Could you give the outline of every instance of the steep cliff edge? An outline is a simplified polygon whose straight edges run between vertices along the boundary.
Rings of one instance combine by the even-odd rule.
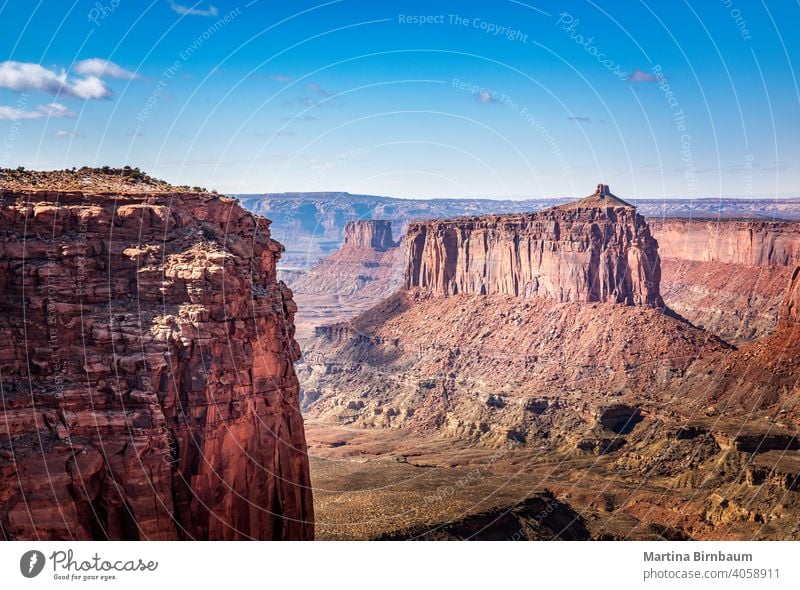
[[[88,172],[75,181],[83,191],[0,189],[0,337],[6,344],[0,352],[3,406],[0,422],[0,537],[13,539],[312,539],[313,513],[303,422],[298,407],[299,385],[292,365],[300,353],[294,338],[292,291],[276,281],[276,262],[284,248],[270,237],[268,221],[246,212],[234,199],[144,183],[102,185],[113,192],[94,192],[80,181]]]
[[[549,298],[561,302],[606,302],[636,305],[664,306],[659,293],[660,272],[657,242],[651,235],[647,224],[633,206],[610,194],[606,185],[599,185],[596,193],[578,201],[534,213],[467,218],[410,224],[407,238],[406,289],[420,288],[435,295],[470,294]]]
[[[800,324],[800,265],[793,270],[791,281],[790,280],[785,299],[781,312],[781,318],[789,323]]]
[[[662,219],[654,218],[649,220],[651,232],[658,241],[661,258],[702,262],[715,262],[755,267],[768,266],[793,266],[800,261],[800,224],[795,222],[727,219]]]
[[[344,238],[342,250],[357,248],[364,248],[377,251],[385,251],[397,246],[392,237],[392,226],[391,221],[383,220],[362,220],[347,222],[344,228],[343,233]]]
[[[783,221],[722,219],[650,219],[651,231],[658,241],[662,265],[662,295],[669,306],[694,323],[737,345],[747,344],[775,330],[786,285],[796,264],[800,261],[800,223]]]

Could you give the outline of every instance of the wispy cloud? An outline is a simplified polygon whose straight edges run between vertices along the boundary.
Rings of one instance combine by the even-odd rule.
[[[587,116],[571,116],[566,119],[575,122],[583,122],[587,123],[591,121],[591,119]]]
[[[329,92],[327,91],[318,84],[314,83],[309,83],[305,85],[305,89],[310,92],[317,95],[322,96],[328,96]]]
[[[493,92],[485,89],[481,89],[480,91],[475,94],[477,102],[484,104],[492,104],[497,102]]]
[[[101,79],[94,75],[76,79],[69,79],[66,72],[62,70],[58,72],[46,68],[38,64],[10,61],[0,62],[0,88],[5,88],[17,92],[38,91],[53,94],[60,94],[72,97],[86,99],[98,99],[109,98],[112,94],[111,90]]]
[[[269,79],[273,81],[282,83],[286,83],[291,82],[292,78],[286,75],[280,74],[273,74],[268,76],[268,80]]]
[[[73,69],[75,73],[90,76],[94,76],[99,78],[106,77],[118,79],[126,79],[130,80],[140,78],[137,74],[120,66],[113,62],[100,58],[90,58],[77,63]]]
[[[628,77],[628,81],[638,83],[653,83],[657,82],[656,76],[650,74],[642,70],[637,68],[632,71],[632,72]]]
[[[171,7],[176,13],[183,15],[190,15],[212,17],[218,16],[218,10],[215,6],[210,5],[205,9],[196,7],[202,3],[198,2],[191,6],[187,6],[176,3],[174,0],[168,0]]]
[[[79,133],[70,131],[63,130],[59,130],[52,133],[51,136],[62,139],[70,139],[74,138],[83,137],[83,135]]]
[[[0,106],[0,120],[10,120],[14,121],[25,120],[32,120],[46,118],[70,118],[76,116],[67,107],[59,103],[53,103],[41,105],[32,110],[21,109],[13,107],[4,106]]]

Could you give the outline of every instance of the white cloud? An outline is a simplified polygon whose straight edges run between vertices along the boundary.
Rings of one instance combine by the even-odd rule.
[[[53,103],[38,106],[32,110],[21,109],[13,107],[4,106],[0,106],[0,120],[10,120],[14,121],[25,120],[32,120],[46,118],[68,118],[76,116],[67,107],[59,103]]]
[[[111,97],[111,91],[105,83],[99,78],[95,76],[89,76],[89,77],[75,81],[70,89],[74,97],[88,99],[99,99]]]
[[[76,115],[67,108],[67,107],[59,103],[55,102],[37,107],[38,111],[51,118],[70,118]]]
[[[59,72],[48,69],[38,64],[10,61],[0,62],[0,87],[19,92],[36,91],[87,99],[109,98],[112,92],[104,82],[95,76],[71,81],[63,69]]]
[[[196,8],[199,2],[190,7],[178,4],[173,0],[169,0],[170,5],[175,12],[182,15],[186,15],[207,16],[214,17],[218,16],[218,9],[212,5],[208,5],[207,9]]]
[[[79,62],[75,65],[74,70],[77,74],[99,77],[105,77],[130,80],[140,78],[137,74],[120,66],[117,64],[101,58],[91,58]]]

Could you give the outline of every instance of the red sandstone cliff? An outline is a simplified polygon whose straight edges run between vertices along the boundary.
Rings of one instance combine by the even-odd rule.
[[[392,237],[392,226],[391,221],[381,220],[363,220],[359,221],[350,221],[346,223],[343,232],[344,239],[342,249],[355,248],[366,248],[378,251],[384,251],[393,248],[397,246]]]
[[[800,261],[800,223],[783,221],[735,220],[722,218],[718,220],[700,219],[651,219],[649,223],[654,236],[658,240],[662,266],[662,293],[667,305],[694,323],[737,345],[747,344],[773,331],[776,327],[786,285],[796,264]]]
[[[751,266],[793,266],[800,261],[800,223],[783,221],[684,219],[663,219],[651,218],[649,223],[652,234],[658,241],[661,258],[703,262],[717,262]]]
[[[106,193],[17,190],[0,190],[0,320],[3,411],[0,421],[0,536],[9,539],[308,539],[313,537],[313,515],[303,423],[298,406],[298,383],[292,363],[301,355],[293,337],[295,308],[290,290],[276,281],[276,263],[283,247],[270,238],[268,221],[247,212],[235,200],[206,193],[148,192],[146,186],[128,192]]]
[[[715,412],[726,413],[744,410],[752,417],[762,410],[777,410],[781,420],[791,419],[800,425],[800,313],[800,266],[796,266],[785,290],[777,325],[771,334],[722,357],[713,355],[699,361],[690,369],[686,383],[682,387],[681,392],[701,391],[704,395],[702,403],[713,403]]]
[[[606,302],[656,306],[663,305],[659,292],[660,273],[657,242],[651,235],[647,224],[631,205],[610,194],[606,185],[599,185],[596,193],[582,200],[534,213],[492,216],[412,223],[407,234],[406,288],[419,288],[437,295],[469,294],[543,297],[563,302]]]
[[[781,313],[782,320],[789,322],[800,324],[800,265],[793,270],[791,281],[787,289],[785,298]]]

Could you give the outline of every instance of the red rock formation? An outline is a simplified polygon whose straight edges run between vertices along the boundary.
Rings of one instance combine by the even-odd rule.
[[[343,232],[344,237],[343,248],[367,248],[378,251],[385,251],[397,246],[392,237],[392,230],[391,221],[379,220],[360,220],[346,222]]]
[[[777,326],[771,334],[722,357],[714,356],[700,360],[689,370],[689,377],[679,392],[700,391],[704,393],[703,401],[717,404],[715,409],[723,413],[744,410],[751,416],[756,415],[759,411],[777,408],[784,418],[794,419],[800,426],[800,313],[800,265],[794,269],[784,296]]]
[[[298,382],[292,365],[301,353],[293,338],[295,306],[290,290],[276,280],[276,264],[283,246],[271,239],[267,220],[248,213],[235,200],[206,193],[147,192],[106,194],[21,190],[0,192],[0,336],[5,344],[0,351],[3,409],[0,421],[0,537],[15,539],[308,539],[313,537],[313,516],[303,424],[298,405]]]
[[[544,297],[563,302],[606,302],[656,306],[663,305],[659,292],[660,273],[657,242],[652,238],[644,218],[636,213],[635,207],[610,194],[606,185],[599,185],[595,194],[575,202],[534,213],[466,218],[412,223],[407,234],[408,249],[405,287],[420,288],[437,295],[470,294],[498,294],[525,297]]]
[[[650,218],[649,223],[652,234],[658,241],[660,258],[704,262],[716,262],[758,267],[765,266],[793,266],[800,261],[800,223],[782,221],[686,219],[666,219]]]
[[[310,416],[369,427],[404,427],[501,444],[524,441],[542,432],[549,418],[534,418],[546,412],[557,424],[545,437],[569,436],[582,424],[591,424],[608,412],[609,398],[621,409],[653,402],[699,357],[728,349],[719,339],[660,310],[658,248],[643,219],[601,185],[595,195],[568,205],[525,216],[495,216],[411,224],[405,290],[347,322],[318,328],[308,344],[302,375]],[[585,444],[604,449],[596,439]],[[570,408],[567,418],[559,408]]]
[[[738,345],[747,344],[773,331],[776,327],[786,284],[794,267],[800,260],[800,225],[796,222],[751,220],[653,219],[650,223],[651,231],[658,241],[662,265],[661,291],[667,305],[689,320]]]

